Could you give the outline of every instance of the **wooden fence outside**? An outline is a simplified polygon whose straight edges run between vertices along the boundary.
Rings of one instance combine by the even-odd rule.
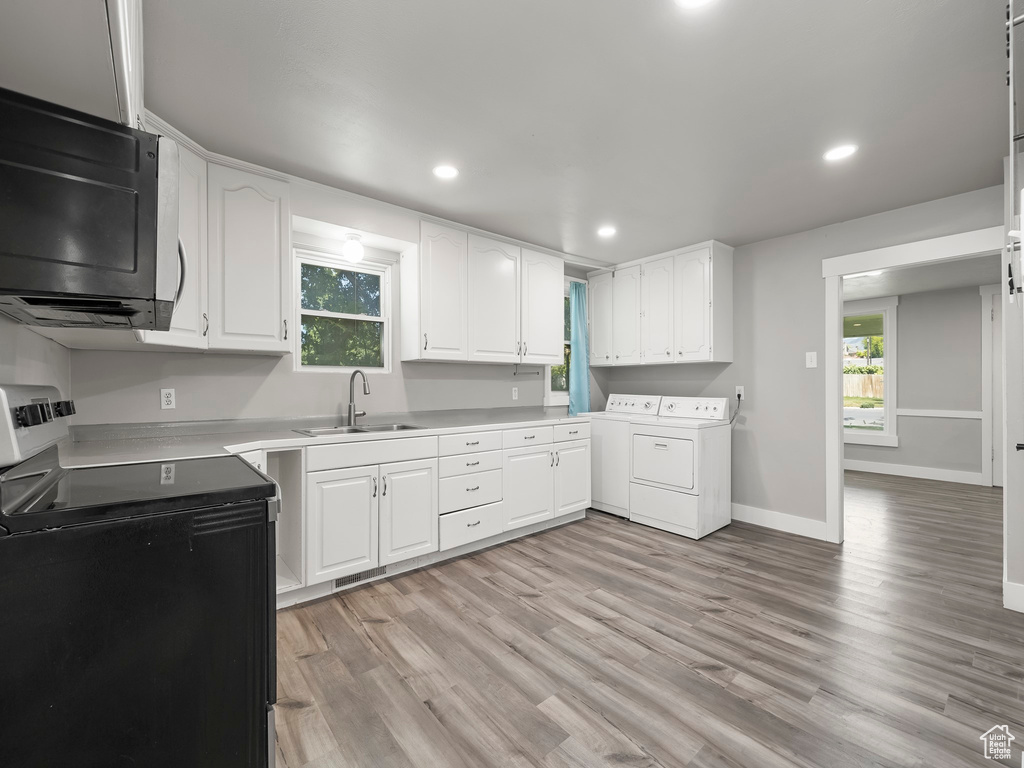
[[[845,397],[884,398],[884,374],[843,374],[843,393]]]

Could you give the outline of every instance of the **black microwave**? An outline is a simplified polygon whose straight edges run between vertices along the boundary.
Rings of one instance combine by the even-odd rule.
[[[0,312],[21,323],[35,326],[167,330],[184,280],[185,255],[178,240],[178,147],[169,139],[0,88]]]

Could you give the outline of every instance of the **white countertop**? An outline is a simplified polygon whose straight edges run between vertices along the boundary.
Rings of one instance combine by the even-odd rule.
[[[254,450],[279,450],[317,445],[395,439],[466,432],[585,422],[589,421],[589,413],[571,417],[561,409],[509,409],[420,412],[403,417],[391,414],[389,419],[366,418],[358,424],[404,423],[418,425],[421,429],[392,432],[342,434],[313,437],[300,434],[292,430],[310,428],[308,419],[298,426],[277,425],[247,430],[245,422],[238,422],[238,431],[226,430],[224,422],[218,422],[215,429],[205,433],[201,423],[179,428],[169,425],[153,426],[151,432],[175,432],[150,436],[130,436],[146,433],[144,429],[113,425],[107,427],[112,436],[104,439],[101,428],[88,426],[91,439],[68,441],[60,446],[60,464],[66,467],[176,460],[223,455]],[[320,426],[335,426],[338,419],[325,418]]]

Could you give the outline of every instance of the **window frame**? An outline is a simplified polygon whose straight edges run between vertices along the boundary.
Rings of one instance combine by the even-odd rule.
[[[366,375],[387,374],[393,372],[392,347],[392,263],[369,258],[353,263],[334,251],[306,246],[294,246],[293,251],[293,280],[295,301],[294,320],[296,330],[293,354],[295,371],[315,373],[337,373],[347,375],[358,369],[364,371]],[[302,315],[309,315],[377,322],[381,322],[381,352],[383,365],[379,367],[351,366],[310,366],[302,364]],[[381,317],[302,309],[301,285],[301,273],[303,264],[377,275],[381,277]]]
[[[845,444],[856,444],[889,447],[898,447],[897,401],[898,342],[897,331],[898,295],[880,298],[843,302],[843,319],[849,316],[881,313],[883,317],[884,360],[885,364],[884,383],[884,430],[880,432],[848,429],[842,424],[843,440]]]
[[[563,392],[551,390],[551,370],[552,366],[545,366],[543,375],[545,380],[544,405],[547,407],[568,407],[569,403],[569,394],[568,390]],[[563,295],[563,300],[569,296],[570,292],[570,284],[575,283],[589,284],[587,280],[567,276],[564,278]],[[567,344],[571,340],[563,340]]]

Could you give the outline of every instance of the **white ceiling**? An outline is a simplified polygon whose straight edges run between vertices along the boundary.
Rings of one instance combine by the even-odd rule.
[[[876,275],[847,278],[843,280],[843,301],[858,300],[995,284],[1001,283],[1001,258],[999,254],[990,255],[889,270]]]
[[[288,0],[145,0],[146,106],[212,150],[568,253],[609,261],[627,260],[710,238],[737,245],[1000,183],[1006,128],[1004,0],[722,0],[698,12],[685,12],[671,0]],[[850,161],[828,166],[820,157],[829,146],[850,141],[862,148]],[[430,170],[439,162],[453,163],[463,172],[454,183],[436,180]],[[606,243],[595,236],[599,223],[617,224],[619,235]]]

